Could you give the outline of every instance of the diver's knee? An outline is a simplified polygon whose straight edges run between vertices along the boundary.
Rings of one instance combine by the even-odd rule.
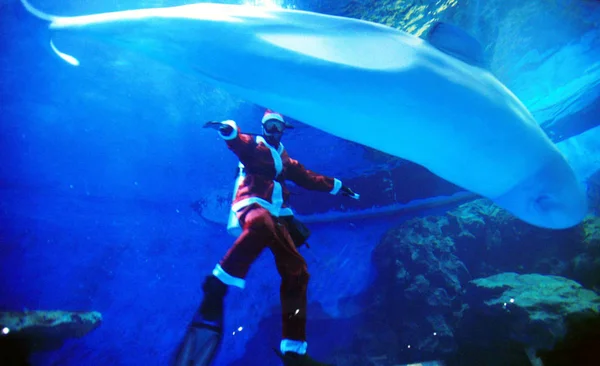
[[[308,285],[310,279],[310,275],[307,270],[303,270],[297,273],[285,275],[282,279],[282,280],[289,288],[301,286],[303,287]]]
[[[244,228],[248,230],[262,230],[267,229],[273,226],[273,220],[270,215],[268,211],[261,209],[255,209],[246,216],[244,223]]]
[[[308,284],[310,279],[310,274],[307,270],[303,270],[300,276],[300,282],[304,284]]]

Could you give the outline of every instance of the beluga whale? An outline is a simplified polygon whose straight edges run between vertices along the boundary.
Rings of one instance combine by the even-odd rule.
[[[523,221],[543,228],[562,229],[578,225],[587,213],[586,192],[567,160],[543,131],[523,103],[486,68],[479,43],[457,27],[443,23],[438,24],[423,38],[374,22],[297,10],[239,5],[204,3],[158,8],[149,8],[67,17],[47,14],[35,8],[26,0],[20,0],[28,13],[47,23],[48,42],[58,56],[76,67],[94,67],[94,59],[107,50],[114,52],[140,53],[250,102],[269,108],[333,135],[418,164],[447,181],[490,200]]]

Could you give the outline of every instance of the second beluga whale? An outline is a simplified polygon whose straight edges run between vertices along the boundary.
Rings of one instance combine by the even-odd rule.
[[[31,14],[48,23],[49,40],[53,50],[69,63],[82,67],[92,65],[98,49],[137,51],[256,104],[267,107],[331,134],[419,164],[446,180],[489,199],[524,221],[545,228],[560,229],[577,225],[587,213],[586,195],[568,162],[542,130],[520,100],[475,59],[465,58],[459,48],[473,40],[451,27],[435,27],[428,41],[393,28],[366,21],[303,11],[236,5],[202,3],[172,7],[142,9],[69,17],[49,15],[34,8],[25,0],[20,0]]]

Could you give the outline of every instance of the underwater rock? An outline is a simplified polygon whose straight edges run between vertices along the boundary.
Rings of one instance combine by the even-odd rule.
[[[444,218],[438,217],[438,223],[444,226],[443,232],[451,237],[457,249],[457,255],[464,263],[474,277],[484,277],[503,272],[531,272],[563,276],[576,280],[587,288],[600,289],[600,218],[589,214],[579,226],[563,230],[549,230],[532,226],[514,218],[511,214],[499,208],[489,201],[482,199],[466,203],[447,213],[449,226]]]
[[[404,349],[406,354],[410,345],[410,354],[416,359],[435,357],[453,352],[456,348],[452,331],[453,313],[461,309],[460,298],[463,292],[462,284],[472,279],[463,262],[456,255],[456,248],[452,239],[442,231],[448,224],[447,217],[430,217],[422,219],[414,219],[388,232],[373,252],[373,262],[379,274],[376,282],[373,286],[378,302],[376,314],[385,314],[385,319],[381,319],[396,336],[397,341],[393,347]],[[405,363],[411,359],[402,359]]]
[[[600,314],[596,313],[587,313],[576,316],[571,316],[566,320],[567,332],[565,336],[555,344],[551,350],[542,350],[537,352],[537,355],[542,362],[544,366],[560,366],[569,365],[592,366],[600,364],[600,330]]]
[[[600,218],[596,216],[589,216],[585,218],[582,226],[583,234],[583,250],[570,260],[569,276],[583,285],[596,291],[600,291]]]
[[[587,184],[588,204],[593,214],[598,216],[600,213],[600,170],[598,170],[588,178],[586,182]]]
[[[588,288],[600,283],[600,259],[600,230],[600,219],[591,215],[579,226],[564,230],[546,230],[524,223],[486,199],[478,199],[459,206],[445,214],[411,219],[388,231],[373,252],[372,261],[379,275],[370,290],[374,303],[361,336],[362,344],[373,344],[367,347],[370,354],[384,354],[386,349],[397,348],[402,350],[399,355],[387,353],[388,357],[398,356],[402,362],[450,355],[459,349],[455,333],[457,325],[461,323],[465,305],[464,301],[465,287],[471,279],[490,276],[505,272],[524,272],[566,276],[578,280]],[[515,346],[505,342],[503,349],[517,364],[523,360],[529,362],[522,346],[514,340]]]
[[[522,347],[543,350],[551,349],[556,342],[566,334],[566,318],[587,314],[598,314],[600,310],[600,296],[593,291],[584,288],[575,281],[563,277],[534,274],[520,274],[508,272],[470,281],[464,299],[468,307],[463,313],[460,333],[467,334],[469,342],[493,348],[498,339],[510,340],[522,345]]]
[[[569,260],[583,251],[584,225],[562,230],[550,230],[532,226],[517,219],[511,214],[485,199],[479,199],[461,205],[444,216],[437,217],[438,224],[443,226],[443,235],[451,237],[457,249],[457,255],[465,264],[474,277],[484,277],[502,272],[532,272],[557,275],[568,275],[570,270]]]
[[[0,334],[0,365],[25,365],[31,353],[39,351],[47,351],[60,348],[66,339],[73,338],[80,338],[97,328],[101,324],[102,318],[101,314],[97,312],[38,311],[25,311],[21,312],[0,312],[0,326],[2,334]]]
[[[375,266],[385,273],[392,262],[396,261],[397,283],[404,278],[400,269],[407,265],[407,257],[413,267],[412,273],[425,274],[439,272],[444,281],[436,281],[445,289],[458,290],[464,282],[464,276],[456,276],[457,273],[471,274],[473,278],[484,277],[503,272],[533,272],[571,277],[575,275],[571,260],[581,253],[588,253],[585,247],[595,247],[585,243],[594,237],[591,233],[599,232],[595,229],[597,218],[589,217],[579,226],[563,230],[548,230],[524,223],[486,199],[478,199],[458,206],[444,215],[414,218],[389,231],[374,252]]]

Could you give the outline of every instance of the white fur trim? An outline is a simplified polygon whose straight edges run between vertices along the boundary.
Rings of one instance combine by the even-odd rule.
[[[231,236],[236,237],[240,236],[242,234],[243,230],[238,220],[235,212],[231,211],[230,210],[230,215],[228,221],[227,231]]]
[[[266,209],[275,217],[284,216],[293,216],[293,212],[290,207],[283,208],[279,205],[274,205],[263,199],[259,197],[250,197],[239,201],[232,205],[232,211],[237,212],[242,209],[252,204],[257,204]]]
[[[302,355],[307,353],[307,342],[304,342],[295,340],[283,339],[280,344],[280,350],[283,355],[287,352],[292,352],[297,353]]]
[[[252,204],[257,204],[269,211],[270,214],[276,217],[283,216],[293,216],[293,212],[290,207],[282,208],[283,202],[283,196],[282,187],[279,182],[275,181],[270,202],[259,197],[250,197],[239,201],[232,205],[227,228],[229,235],[238,236],[242,230],[237,219],[236,212]],[[281,174],[283,167],[283,163],[281,157],[285,147],[280,142],[278,150],[266,142],[262,136],[256,136],[256,143],[262,143],[270,149],[274,163],[277,175]],[[232,199],[235,199],[238,187],[246,174],[241,174],[236,181]],[[240,161],[239,166],[241,170],[244,166]]]
[[[267,201],[259,197],[251,197],[240,200],[232,205],[232,211],[237,212],[246,207],[252,204],[258,204],[268,210],[271,214],[275,213],[272,211],[274,211],[271,207],[272,205]]]
[[[217,264],[214,269],[212,273],[217,278],[226,285],[240,287],[238,288],[244,289],[245,285],[245,280],[243,279],[232,276],[224,271],[222,267],[218,264]]]
[[[279,147],[277,150],[271,145],[261,136],[257,136],[256,138],[256,142],[258,143],[262,143],[267,147],[269,148],[274,162],[274,164],[276,171],[276,176],[278,176],[281,172],[283,168],[283,164],[282,162],[281,155],[283,152],[283,146],[280,142]]]
[[[292,209],[288,207],[284,208],[282,208],[279,213],[279,216],[292,216],[294,215]]]
[[[273,119],[277,120],[283,123],[285,123],[284,119],[283,118],[280,114],[276,113],[266,113],[263,117],[261,121],[262,125],[263,124],[267,121]]]
[[[272,207],[276,210],[277,214],[274,216],[279,216],[281,208],[283,204],[282,188],[281,184],[277,181],[274,181],[273,191],[272,192],[271,202]]]
[[[232,120],[227,120],[222,122],[222,123],[230,126],[233,128],[233,132],[229,135],[227,136],[223,135],[220,130],[218,131],[220,136],[225,140],[230,140],[235,139],[238,135],[238,128],[236,122]]]
[[[331,189],[330,194],[335,195],[339,193],[339,192],[342,187],[342,182],[336,178],[334,178],[334,186],[332,190]]]
[[[228,220],[227,229],[228,233],[233,236],[237,237],[243,232],[241,227],[235,211],[232,209],[230,212]],[[244,165],[240,161],[238,164],[239,173],[234,185],[234,188],[232,194],[232,202],[236,198],[239,187],[243,181],[245,177]]]

